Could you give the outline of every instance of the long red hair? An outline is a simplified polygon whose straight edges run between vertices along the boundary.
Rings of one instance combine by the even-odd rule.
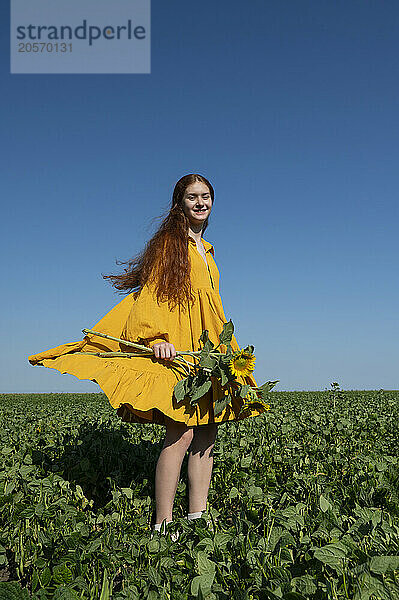
[[[147,282],[155,285],[155,291],[158,302],[167,300],[171,307],[176,305],[183,306],[193,301],[190,277],[191,267],[188,252],[188,242],[189,220],[183,210],[183,198],[187,187],[196,182],[202,182],[208,187],[211,197],[213,207],[214,197],[214,189],[206,178],[198,174],[188,174],[179,179],[174,188],[171,206],[168,213],[156,232],[146,245],[143,251],[127,261],[116,261],[116,264],[123,264],[128,265],[124,274],[114,275],[101,275],[105,279],[110,279],[115,288],[129,293],[140,290]],[[204,222],[202,233],[206,230],[208,223],[208,217]]]

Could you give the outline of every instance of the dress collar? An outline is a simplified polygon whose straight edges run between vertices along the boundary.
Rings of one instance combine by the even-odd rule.
[[[201,237],[201,240],[205,249],[206,252],[210,252],[209,251],[213,254],[214,254],[214,249],[212,244]],[[189,242],[190,242],[196,245],[196,241],[190,236],[188,236]]]

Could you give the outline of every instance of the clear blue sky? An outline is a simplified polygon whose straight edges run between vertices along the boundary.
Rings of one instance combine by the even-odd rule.
[[[227,317],[233,320],[240,345],[254,344],[258,363],[254,374],[260,384],[269,379],[280,379],[276,390],[323,390],[336,380],[345,389],[398,389],[398,154],[399,146],[398,41],[399,5],[393,1],[252,1],[248,3],[224,0],[191,4],[180,0],[172,3],[152,2],[151,75],[11,75],[9,71],[9,12],[1,3],[1,124],[2,268],[3,340],[0,366],[1,392],[97,392],[98,385],[27,363],[27,356],[63,343],[83,339],[82,328],[92,326],[122,298],[100,274],[121,270],[114,261],[134,256],[156,229],[150,221],[168,208],[174,184],[185,173],[200,172],[215,185],[215,205],[205,237],[215,246],[215,257],[221,273],[221,293]]]

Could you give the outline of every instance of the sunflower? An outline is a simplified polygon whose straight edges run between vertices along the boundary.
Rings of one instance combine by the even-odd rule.
[[[257,404],[261,406],[266,410],[270,410],[270,405],[266,403],[263,399],[261,399],[253,389],[249,389],[248,393],[246,396],[243,400],[243,406],[244,410],[245,410]]]
[[[252,353],[247,352],[243,350],[238,350],[233,356],[229,363],[230,369],[233,375],[238,376],[244,377],[251,374],[254,369],[254,365],[256,358]]]

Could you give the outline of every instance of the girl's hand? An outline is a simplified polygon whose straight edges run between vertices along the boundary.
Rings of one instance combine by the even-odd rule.
[[[171,343],[165,342],[157,343],[152,346],[153,351],[156,358],[158,359],[173,360],[176,356],[176,351],[174,345]]]

